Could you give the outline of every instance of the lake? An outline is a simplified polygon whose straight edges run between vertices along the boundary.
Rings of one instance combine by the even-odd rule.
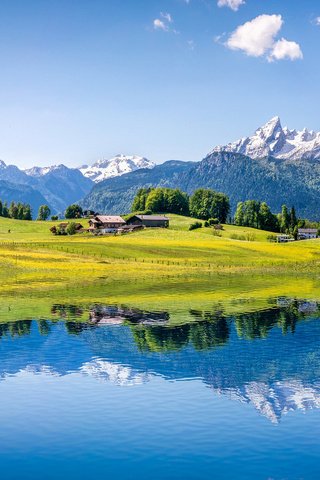
[[[0,455],[1,475],[2,479],[137,479],[318,479],[320,450],[320,302],[286,297],[277,297],[263,302],[263,308],[246,302],[232,312],[221,303],[194,309],[189,298],[187,308],[175,312],[173,302],[168,309],[141,309],[129,305],[100,303],[89,305],[52,303],[46,317],[31,317],[25,298],[27,314],[24,318],[21,307],[15,319],[10,307],[1,309],[0,340]]]

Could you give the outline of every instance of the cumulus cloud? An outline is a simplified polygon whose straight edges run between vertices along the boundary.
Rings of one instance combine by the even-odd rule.
[[[315,25],[320,26],[320,16],[316,17],[314,21]]]
[[[231,35],[225,44],[231,49],[237,50],[236,49],[244,51],[247,55],[259,57],[265,54],[273,46],[275,37],[281,29],[283,23],[281,15],[261,15],[250,21],[249,21],[237,28]]]
[[[238,50],[242,51],[249,56],[258,57],[266,56],[270,60],[280,60],[288,58],[292,60],[299,59],[303,57],[300,46],[295,42],[289,41],[283,38],[280,40],[275,39],[283,26],[283,20],[281,15],[271,15],[263,14],[240,26],[233,32],[225,43],[225,46],[233,50]]]
[[[240,6],[245,4],[245,1],[243,0],[218,0],[218,6],[221,7],[228,7],[232,9],[233,11],[237,11],[238,10]]]
[[[299,44],[293,41],[289,41],[283,38],[275,43],[270,54],[268,58],[270,61],[275,60],[289,59],[292,60],[302,59],[303,55]]]

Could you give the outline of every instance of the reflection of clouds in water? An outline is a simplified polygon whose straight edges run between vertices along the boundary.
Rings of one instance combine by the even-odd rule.
[[[1,372],[0,377],[0,381],[4,381],[7,379],[12,377],[12,378],[31,374],[34,375],[42,375],[55,377],[59,377],[63,376],[63,375],[56,371],[55,371],[53,367],[48,365],[35,365],[32,364],[28,365],[24,368],[20,368],[19,370],[12,373],[6,372]]]
[[[80,369],[81,373],[86,375],[91,376],[98,380],[109,381],[117,385],[122,386],[127,386],[140,385],[145,383],[149,381],[152,377],[150,374],[142,372],[136,372],[127,366],[123,366],[119,364],[115,364],[101,359],[95,359],[82,365]]]
[[[316,383],[312,385],[305,385],[300,381],[290,380],[272,383],[271,385],[261,382],[251,382],[240,388],[233,388],[225,389],[213,388],[214,392],[220,395],[224,395],[233,400],[237,400],[244,403],[252,404],[259,413],[267,418],[273,423],[279,423],[281,417],[289,412],[299,410],[305,411],[320,408],[320,383]]]

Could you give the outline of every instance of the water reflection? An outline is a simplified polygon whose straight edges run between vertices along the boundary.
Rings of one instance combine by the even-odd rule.
[[[222,305],[217,305],[210,311],[189,310],[188,315],[189,322],[181,325],[172,326],[169,312],[151,312],[120,306],[95,305],[87,309],[69,305],[54,305],[51,310],[55,320],[24,320],[0,324],[0,378],[4,379],[19,372],[28,370],[37,373],[45,371],[49,374],[63,376],[75,372],[101,380],[107,380],[122,386],[138,385],[150,381],[157,375],[169,380],[199,379],[216,394],[253,405],[257,411],[276,424],[288,411],[320,408],[320,325],[318,321],[319,303],[280,298],[276,307],[266,310],[232,316],[225,315]]]

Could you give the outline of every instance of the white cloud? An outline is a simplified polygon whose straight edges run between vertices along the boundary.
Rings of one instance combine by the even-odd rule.
[[[315,25],[320,26],[320,16],[316,17],[314,21]]]
[[[154,29],[159,30],[168,31],[168,27],[165,23],[165,22],[160,19],[155,19],[153,22]]]
[[[283,22],[281,15],[261,15],[250,21],[249,21],[237,28],[230,36],[226,43],[227,47],[236,50],[236,49],[244,51],[247,55],[259,57],[265,54],[273,46],[275,37],[281,29]]]
[[[293,41],[289,41],[283,38],[275,43],[270,54],[268,58],[270,61],[275,60],[289,59],[292,60],[302,59],[303,55],[299,44]]]
[[[218,0],[218,6],[221,7],[228,7],[232,9],[233,11],[237,11],[238,10],[240,6],[245,4],[245,1],[243,0]]]
[[[244,24],[239,26],[230,36],[224,45],[233,50],[240,50],[249,56],[260,57],[265,56],[270,60],[280,60],[288,58],[292,60],[299,59],[303,57],[300,46],[295,42],[289,41],[283,38],[280,40],[275,39],[283,26],[283,20],[281,15],[271,15],[263,14]]]

